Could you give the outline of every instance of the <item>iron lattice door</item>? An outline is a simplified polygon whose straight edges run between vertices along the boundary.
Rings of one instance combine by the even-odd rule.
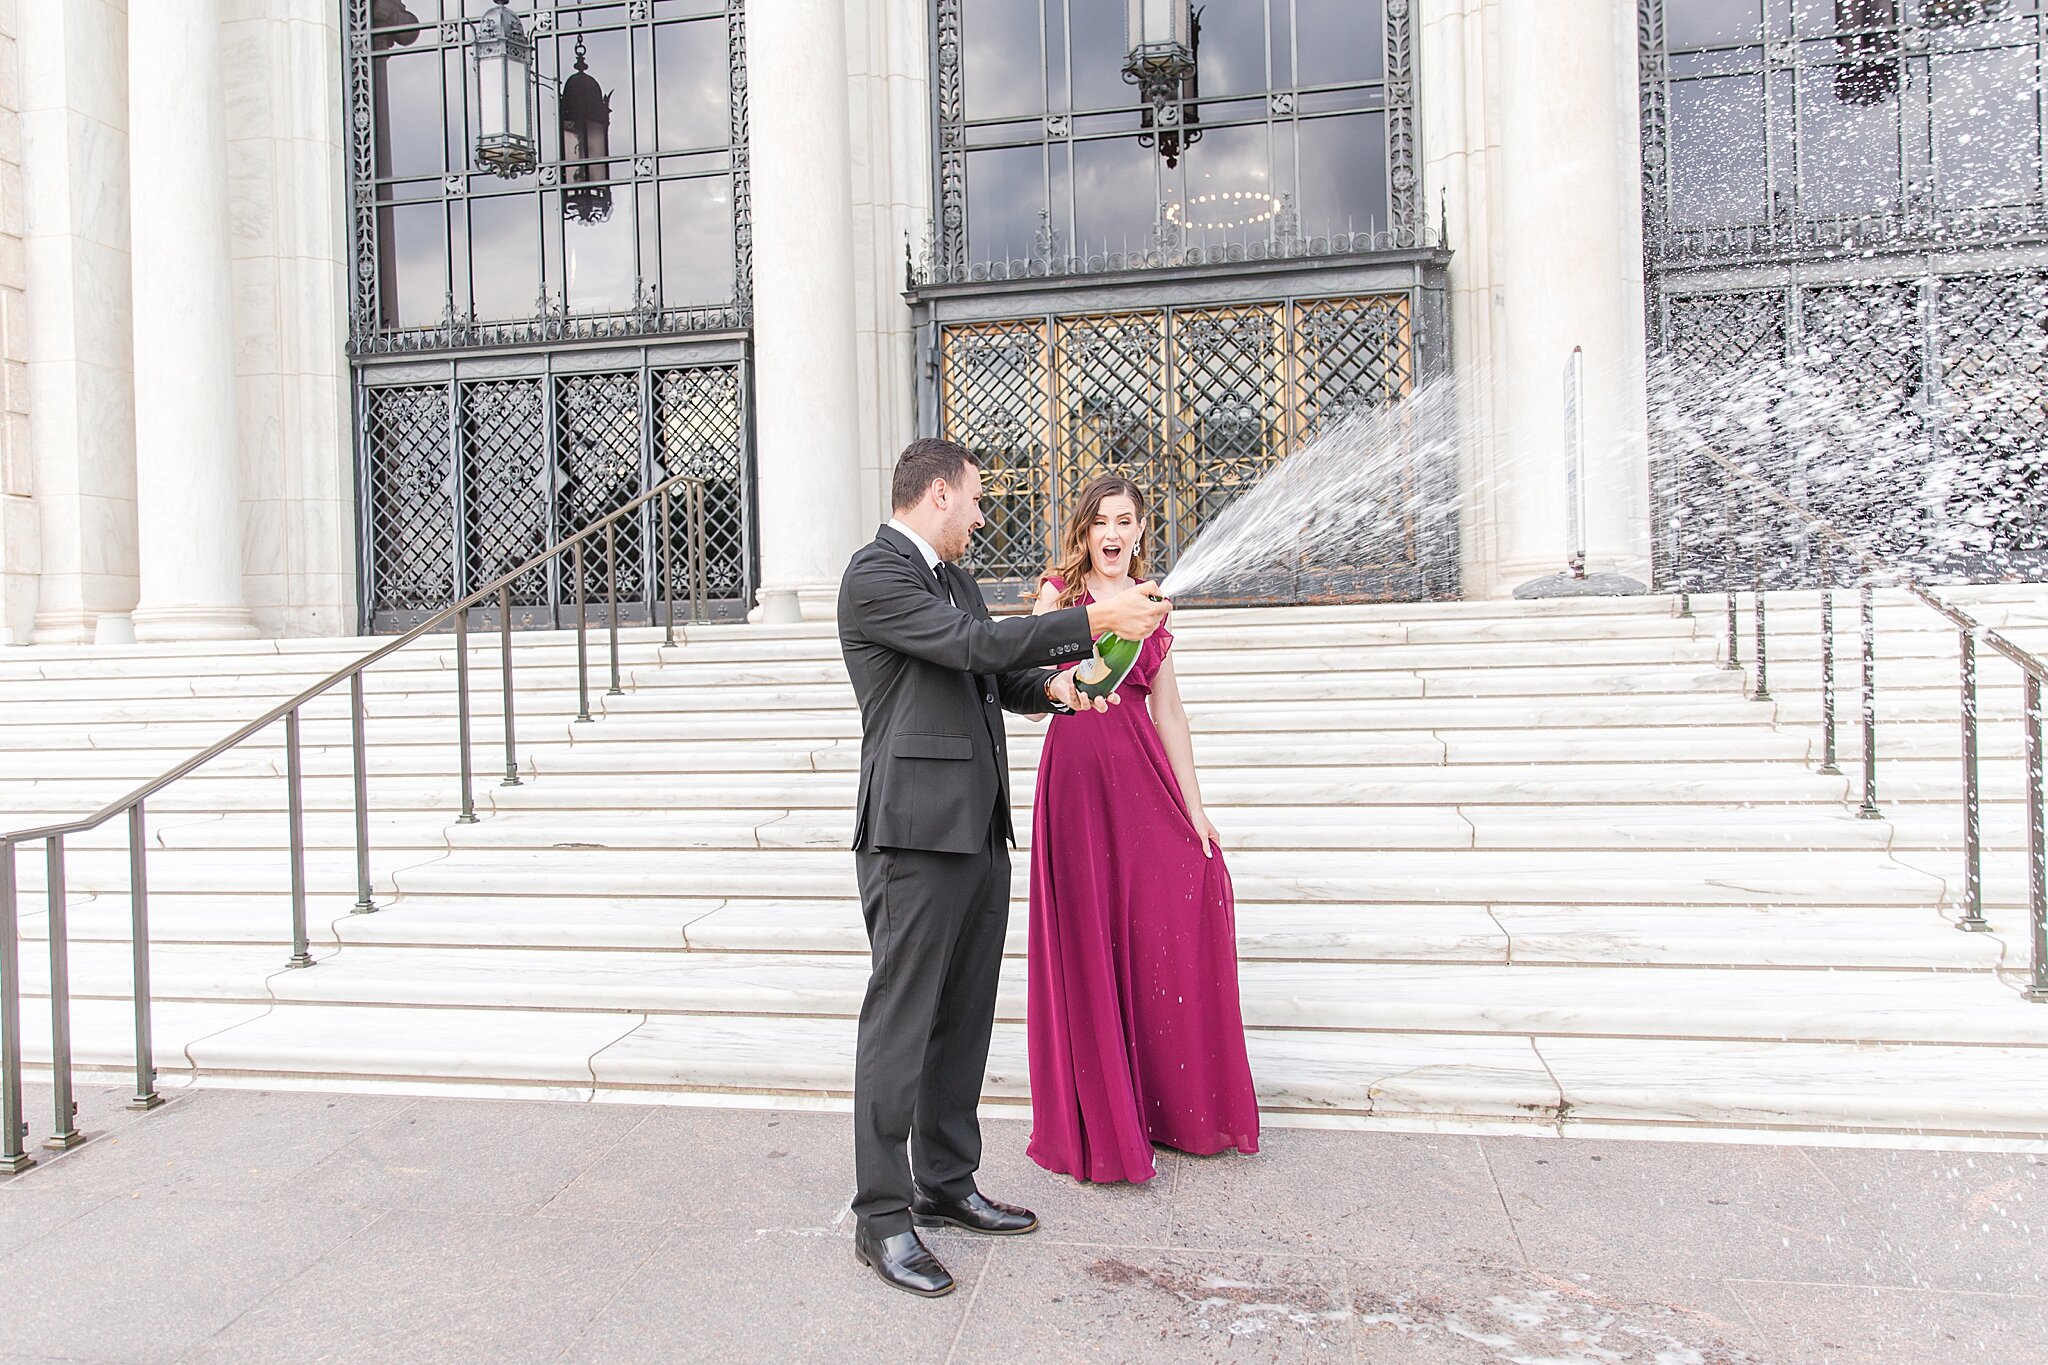
[[[1872,550],[1926,573],[1965,582],[2037,577],[2048,569],[2048,461],[2040,454],[2040,434],[2048,420],[2048,278],[2024,274],[1939,276],[1672,294],[1661,300],[1663,357],[1679,369],[1659,403],[1687,422],[1716,421],[1723,454],[1751,465]],[[1743,543],[1747,503],[1710,464],[1673,445],[1660,466],[1659,582],[1679,590],[1720,591],[1730,581],[1730,549]],[[1807,544],[1807,560],[1782,563],[1772,577],[1786,587],[1818,583],[1817,549]],[[1755,565],[1738,561],[1732,571],[1743,582]]]
[[[1328,418],[1389,403],[1411,391],[1416,376],[1411,297],[1401,293],[1027,318],[945,325],[940,336],[940,430],[976,451],[983,464],[987,526],[976,539],[969,563],[1000,603],[1030,592],[1056,552],[1062,512],[1088,481],[1103,473],[1121,473],[1149,491],[1156,572],[1164,573],[1207,524]],[[1303,557],[1230,586],[1230,601],[1401,600],[1452,595],[1455,590],[1456,546],[1427,535],[1412,515],[1392,518],[1399,529],[1383,544],[1343,565],[1312,564]],[[1419,484],[1450,473],[1407,465],[1384,495],[1391,508],[1415,508]]]
[[[752,499],[744,381],[740,364],[653,367],[386,384],[365,380],[360,395],[366,621],[374,632],[402,631],[616,509],[669,475],[687,472],[705,480],[706,595],[724,615],[743,610],[753,592]],[[669,529],[669,583],[658,584],[658,499],[621,523],[615,537],[620,622],[629,625],[655,620],[656,603],[690,599],[687,530],[678,497]],[[558,559],[519,576],[510,588],[515,627],[571,625],[577,590],[569,561]],[[609,618],[604,540],[594,537],[583,564],[584,593],[592,622]]]

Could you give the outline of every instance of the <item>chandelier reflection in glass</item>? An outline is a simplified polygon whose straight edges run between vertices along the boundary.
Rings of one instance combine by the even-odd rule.
[[[585,45],[580,33],[576,45],[575,71],[562,85],[560,96],[561,125],[565,214],[579,222],[594,223],[605,221],[612,211],[612,191],[608,181],[609,97],[588,72]]]
[[[1141,113],[1141,145],[1156,145],[1167,166],[1176,166],[1182,149],[1200,139],[1197,66],[1200,32],[1200,12],[1192,7],[1191,0],[1126,0],[1127,61],[1122,71],[1125,81],[1137,85],[1147,104]]]
[[[534,89],[548,81],[535,70],[534,45],[518,15],[506,3],[496,3],[479,20],[473,51],[478,80],[478,130],[473,152],[479,165],[502,178],[513,179],[532,173],[539,164]],[[584,223],[603,223],[612,213],[612,192],[608,174],[610,97],[589,73],[585,43],[580,33],[575,48],[575,72],[559,86],[559,108],[565,217]]]

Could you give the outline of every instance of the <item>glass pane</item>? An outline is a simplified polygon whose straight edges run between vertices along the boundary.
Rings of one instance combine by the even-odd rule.
[[[1044,113],[1045,108],[1038,0],[965,0],[961,22],[962,70],[967,116],[974,119]]]
[[[1205,98],[1268,91],[1266,42],[1267,0],[1209,0],[1199,7],[1197,52],[1200,93]]]
[[[387,228],[380,243],[385,294],[385,324],[411,328],[437,325],[441,321],[448,294],[446,227],[443,208],[439,203],[398,206],[386,211]]]
[[[373,92],[377,129],[377,173],[380,177],[438,175],[444,170],[441,147],[443,124],[440,72],[441,56],[437,51],[398,52],[375,60]]]
[[[1135,138],[1076,143],[1073,149],[1076,234],[1076,252],[1083,255],[1144,249],[1153,243],[1159,203],[1158,173],[1164,167],[1156,149],[1141,146]]]
[[[437,22],[441,17],[440,0],[373,0],[371,8],[371,28],[380,28]]]
[[[1382,230],[1388,225],[1384,116],[1379,113],[1302,121],[1298,126],[1301,227],[1306,234]]]
[[[735,267],[730,182],[724,177],[665,182],[659,187],[662,271],[662,299],[666,306],[679,307],[727,303],[732,299]]]
[[[730,142],[729,75],[726,27],[722,21],[663,25],[654,30],[658,112],[659,145],[664,151],[724,147]]]
[[[1365,4],[1358,0],[1295,0],[1297,83],[1303,86],[1382,79],[1385,70],[1384,53],[1385,27],[1379,3]]]
[[[966,156],[968,253],[971,260],[980,261],[1028,258],[1045,201],[1042,149],[1036,147],[972,151]]]
[[[1669,107],[1672,220],[1677,227],[1695,227],[1758,223],[1766,218],[1766,149],[1762,78],[1752,76],[1676,82],[1671,85]]]
[[[1278,205],[1270,173],[1267,128],[1262,125],[1209,130],[1184,156],[1185,188],[1174,209],[1187,228],[1189,245],[1208,246],[1268,240]]]
[[[1801,111],[1800,146],[1800,180],[1803,212],[1816,215],[1861,215],[1888,211],[1896,206],[1900,187],[1897,97],[1864,104],[1864,84],[1845,85],[1839,78],[1850,67],[1804,69],[1799,76]]]
[[[634,202],[629,186],[614,187],[612,213],[601,222],[565,221],[564,228],[565,278],[568,310],[572,313],[597,313],[625,311],[633,307],[637,261]]]
[[[475,309],[479,321],[499,321],[529,317],[536,313],[540,284],[539,199],[531,194],[477,198],[470,202],[470,250]]]
[[[1123,79],[1122,69],[1128,57],[1124,5],[1110,0],[1069,0],[1069,31],[1075,109],[1106,109],[1138,105],[1141,99],[1135,86]]]
[[[1699,46],[1723,45],[1756,41],[1763,21],[1762,0],[1680,0],[1664,5],[1667,48],[1675,50]]]
[[[1930,87],[1938,187],[1943,204],[1957,207],[2015,203],[2038,196],[2040,132],[2037,115],[2038,82],[2035,69],[2035,48],[2028,47],[1935,57],[1931,60]]]

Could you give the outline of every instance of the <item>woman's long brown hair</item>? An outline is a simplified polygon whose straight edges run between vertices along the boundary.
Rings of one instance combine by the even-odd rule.
[[[1069,514],[1062,537],[1059,557],[1048,576],[1063,580],[1058,606],[1073,606],[1087,590],[1087,577],[1091,567],[1089,534],[1103,500],[1120,495],[1132,501],[1141,525],[1130,555],[1130,576],[1135,583],[1146,579],[1149,529],[1148,504],[1144,493],[1128,479],[1113,474],[1095,478],[1082,489]]]

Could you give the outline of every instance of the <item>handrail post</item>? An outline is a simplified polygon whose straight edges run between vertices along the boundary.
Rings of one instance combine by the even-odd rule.
[[[2048,814],[2044,814],[2044,797],[2043,712],[2043,680],[2030,671],[2025,674],[2025,741],[2028,821],[2029,894],[2032,972],[2025,998],[2035,1003],[2048,1002]]]
[[[1981,817],[1979,771],[1979,716],[1976,636],[1973,630],[1959,629],[1964,813],[1964,866],[1963,915],[1956,925],[1959,930],[1981,932],[1990,928],[1983,916],[1981,861]]]
[[[608,626],[610,682],[607,696],[622,696],[620,667],[618,612],[618,572],[616,538],[616,523],[615,519],[605,524],[605,546],[607,569]]]
[[[512,654],[510,584],[500,587],[499,601],[500,617],[501,671],[505,759],[505,776],[500,786],[522,786],[517,767]]]
[[[128,808],[135,1041],[135,1093],[126,1106],[134,1110],[149,1110],[164,1104],[155,1087],[156,1075],[153,1063],[152,1014],[147,906],[146,846],[146,820],[143,802],[137,801]]]
[[[690,543],[693,561],[692,584],[692,623],[709,622],[708,565],[708,548],[705,529],[707,491],[701,479],[693,479],[690,484]]]
[[[301,710],[295,706],[286,717],[288,821],[293,953],[287,965],[292,968],[304,968],[314,965],[310,956],[307,926],[303,781],[301,743]]]
[[[662,606],[665,630],[663,647],[674,647],[674,586],[672,580],[672,490],[665,487],[659,497],[657,560],[659,575],[657,597]]]
[[[456,610],[454,617],[458,695],[457,699],[461,808],[457,823],[476,823],[473,787],[473,758],[471,750],[471,720],[467,608]]]
[[[1727,656],[1722,667],[1729,671],[1740,671],[1738,606],[1736,584],[1736,569],[1739,542],[1733,515],[1731,486],[1730,497],[1724,501],[1724,521],[1726,528],[1724,555],[1724,574]]]
[[[592,722],[589,706],[587,643],[587,598],[583,549],[581,538],[572,543],[572,575],[574,586],[578,704],[576,723]]]
[[[0,840],[0,1129],[0,1174],[14,1174],[36,1165],[36,1160],[25,1151],[25,1124],[21,1086],[20,999],[18,960],[18,909],[16,901],[15,844],[10,840]]]
[[[49,1150],[64,1151],[83,1143],[85,1135],[76,1128],[76,1106],[73,1087],[70,994],[68,971],[68,913],[63,836],[54,834],[47,839],[46,869],[50,970],[50,997],[52,1036],[53,1129],[43,1145]]]
[[[1832,601],[1833,559],[1831,548],[1824,548],[1820,607],[1821,617],[1821,639],[1823,760],[1819,770],[1822,774],[1839,775],[1837,741],[1834,618]]]
[[[378,908],[372,899],[369,866],[369,839],[366,732],[363,672],[359,667],[350,677],[351,731],[357,882],[358,898],[351,913],[371,913]]]
[[[1762,515],[1759,507],[1758,526],[1758,540],[1752,554],[1752,587],[1754,598],[1754,649],[1756,661],[1756,685],[1751,695],[1753,700],[1766,701],[1771,699],[1768,683],[1768,664],[1764,570],[1763,566]]]
[[[1866,576],[1860,586],[1861,707],[1863,738],[1863,796],[1857,815],[1865,819],[1879,819],[1883,816],[1877,804],[1876,749],[1875,729],[1876,721],[1875,685],[1874,590],[1871,581]]]

